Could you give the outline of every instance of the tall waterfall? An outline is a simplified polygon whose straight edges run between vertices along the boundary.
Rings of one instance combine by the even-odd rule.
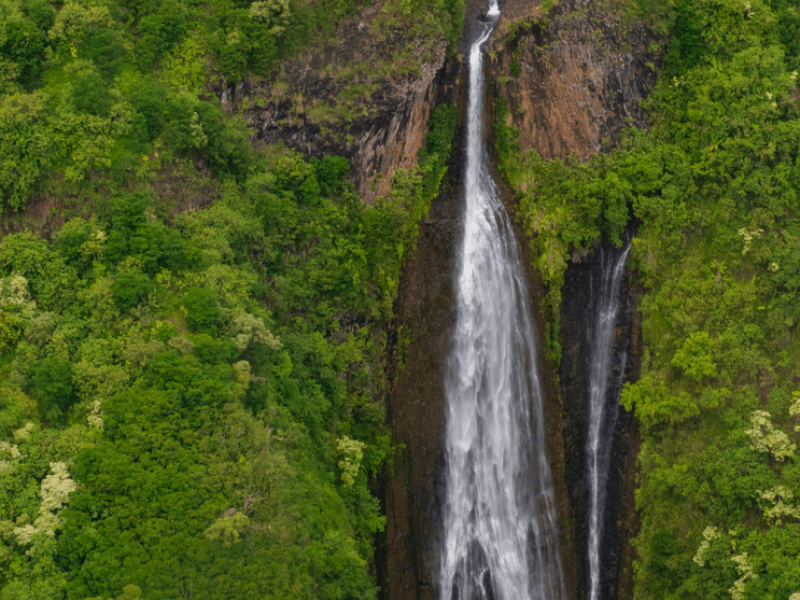
[[[463,238],[456,280],[457,320],[446,385],[446,418],[447,492],[444,513],[444,543],[440,557],[440,597],[445,600],[562,600],[565,596],[559,546],[554,493],[545,450],[543,402],[535,356],[535,336],[519,252],[508,217],[501,204],[497,187],[491,177],[482,129],[484,76],[482,46],[490,36],[500,9],[496,0],[490,0],[487,23],[469,51],[468,111]]]
[[[589,377],[589,428],[587,457],[590,488],[589,541],[588,552],[590,575],[590,600],[600,600],[600,548],[603,531],[603,515],[610,454],[610,438],[613,433],[615,412],[611,415],[606,415],[607,391],[609,387],[613,345],[613,333],[619,305],[619,289],[630,245],[615,260],[613,256],[601,256],[602,275],[599,292],[596,296],[594,307],[594,330],[592,338]],[[615,402],[619,395],[619,380],[613,397]]]

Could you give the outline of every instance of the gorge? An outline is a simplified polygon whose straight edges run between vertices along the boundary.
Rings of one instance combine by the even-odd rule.
[[[485,599],[558,600],[565,597],[553,488],[545,447],[543,402],[535,335],[518,249],[508,218],[499,200],[499,190],[491,177],[483,134],[484,58],[483,49],[499,16],[498,4],[492,0],[486,13],[486,21],[477,39],[471,42],[468,57],[468,97],[463,221],[456,277],[457,316],[446,384],[445,480],[446,498],[443,510],[443,542],[440,552],[439,597],[457,600]]]
[[[446,547],[446,533],[437,531],[447,510],[449,490],[456,486],[445,473],[449,449],[439,440],[446,436],[444,423],[456,422],[467,432],[472,413],[468,411],[454,422],[439,395],[454,387],[449,371],[452,359],[448,358],[451,341],[459,329],[459,294],[448,274],[460,272],[462,233],[461,205],[465,189],[460,186],[462,179],[469,185],[468,165],[460,166],[460,156],[469,157],[470,115],[464,110],[463,123],[457,131],[447,177],[439,197],[432,204],[430,218],[422,223],[417,251],[406,269],[397,306],[398,326],[404,328],[412,342],[405,349],[406,359],[388,409],[398,437],[406,444],[406,457],[401,464],[395,463],[387,488],[388,598],[434,598],[445,584],[437,581],[438,547]],[[576,462],[585,461],[585,452],[578,447],[586,437],[589,425],[587,391],[577,391],[582,382],[589,389],[582,375],[561,372],[562,392],[555,389],[553,368],[539,355],[516,364],[536,365],[546,373],[541,382],[534,382],[542,401],[541,413],[529,421],[523,417],[516,420],[541,428],[545,445],[532,445],[530,451],[547,453],[554,460],[555,473],[560,474],[566,463],[572,473],[578,473]],[[550,561],[563,564],[565,588],[541,597],[589,593],[589,566],[585,559],[589,541],[581,534],[585,526],[583,506],[588,506],[589,500],[584,494],[590,483],[583,478],[556,476],[551,505],[557,510],[548,517],[558,529],[551,535],[564,541],[563,557],[551,555]],[[593,320],[587,316],[592,302],[581,291],[569,289],[572,298],[584,297],[583,314],[580,323],[573,322],[571,313],[565,313],[564,335],[565,365],[572,360],[587,361],[591,350],[582,344],[573,353],[573,339],[581,339]],[[507,296],[507,303],[518,297],[527,309],[541,301],[541,281],[537,272],[529,268],[531,258],[523,244],[524,277],[531,281],[531,285],[518,283],[516,294],[489,294],[498,301]],[[626,537],[612,534],[607,548],[618,557],[609,564],[604,580],[613,581],[603,597],[614,598],[623,566],[619,560]],[[616,458],[628,471],[627,492],[615,498],[609,518],[631,520],[629,511],[624,518],[620,506],[632,509],[630,457],[626,447]],[[598,144],[601,131],[613,128],[622,118],[607,108],[600,115],[594,116]],[[499,194],[513,223],[517,209],[509,191],[497,189]],[[570,124],[571,119],[557,117],[541,131],[557,134]],[[620,96],[600,94],[599,100],[629,97],[625,105],[636,111],[638,96],[627,96],[622,87]],[[581,283],[600,275],[600,266],[588,273],[580,263],[577,267]],[[469,18],[476,19],[478,11],[474,6],[468,13],[467,31],[477,38],[483,31],[470,23]],[[533,311],[516,319],[516,323],[537,322],[543,327],[542,317]],[[600,78],[601,85],[614,89],[617,71],[609,70],[609,79]],[[598,72],[584,63],[581,67],[586,75],[598,81]],[[500,89],[488,87],[485,97],[490,99],[492,92],[504,94],[510,83]],[[458,97],[472,110],[464,84]],[[545,148],[551,143],[546,133],[534,139]],[[492,101],[480,100],[491,108],[479,119],[482,124],[491,113]],[[524,10],[510,2],[504,4],[504,11]],[[584,27],[579,21],[572,20],[561,27]],[[610,63],[626,64],[625,54],[621,54]],[[497,69],[498,61],[486,60],[489,71]],[[494,350],[492,360],[502,360],[504,353]],[[577,539],[569,525],[577,517]],[[478,552],[471,558],[479,563],[487,559]],[[469,46],[465,46],[466,61],[471,67]],[[537,84],[545,90],[548,86],[546,77]],[[499,289],[496,285],[487,277],[488,289]],[[574,119],[583,119],[581,110],[574,112]],[[515,225],[515,235],[525,237],[524,233]],[[563,435],[559,417],[565,415]],[[538,470],[543,473],[551,469],[549,464]],[[467,80],[470,71],[465,70],[461,80]],[[498,377],[503,369],[494,369],[492,373]],[[538,486],[528,480],[528,490]],[[506,492],[513,497],[513,483]],[[647,69],[642,69],[640,77],[647,77]],[[615,482],[615,493],[623,489]],[[551,65],[554,78],[559,71]],[[463,506],[468,507],[471,501],[464,499]],[[490,166],[484,178],[495,169]],[[503,311],[496,310],[499,319]],[[499,331],[498,325],[489,330]],[[548,509],[539,508],[546,515]]]

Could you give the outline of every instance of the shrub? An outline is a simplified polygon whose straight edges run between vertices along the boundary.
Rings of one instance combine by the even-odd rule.
[[[321,162],[315,158],[310,159],[311,164],[314,168],[315,175],[323,196],[332,196],[342,191],[344,184],[344,179],[347,175],[350,168],[349,161],[343,157],[324,156]]]
[[[186,320],[189,327],[193,332],[202,333],[215,334],[222,322],[222,316],[218,304],[214,295],[210,290],[199,287],[192,287],[187,289],[184,296],[183,305],[187,311],[187,315]]]
[[[75,400],[74,386],[72,380],[73,368],[70,362],[58,356],[53,356],[41,360],[34,366],[32,379],[33,393],[38,402],[42,413],[45,419],[58,420],[65,414]]]
[[[116,305],[122,313],[127,313],[131,309],[144,303],[147,299],[152,287],[148,276],[140,272],[132,270],[125,270],[118,273],[112,284],[112,295]]]
[[[112,105],[112,100],[109,94],[107,85],[101,76],[98,72],[90,72],[83,75],[72,83],[71,89],[72,97],[72,103],[77,111],[90,114],[97,116],[103,116],[107,114]]]

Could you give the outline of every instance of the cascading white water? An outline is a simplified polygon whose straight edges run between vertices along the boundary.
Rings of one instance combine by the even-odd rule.
[[[588,552],[590,575],[590,600],[600,600],[600,544],[603,533],[603,514],[610,453],[609,441],[613,432],[615,421],[605,415],[606,394],[609,385],[613,345],[613,332],[619,305],[619,291],[626,260],[630,247],[629,245],[615,261],[613,256],[601,257],[602,276],[599,293],[595,300],[595,319],[591,350],[589,378],[589,429],[587,457],[590,492],[589,537]]]
[[[444,543],[440,558],[440,598],[446,600],[561,600],[565,597],[559,547],[554,494],[546,455],[542,397],[536,364],[534,331],[521,262],[509,220],[499,200],[498,190],[490,175],[482,130],[483,110],[483,57],[481,48],[490,35],[500,10],[496,0],[490,0],[487,24],[470,49],[463,241],[456,283],[457,322],[446,385],[446,414],[447,492],[444,514]]]

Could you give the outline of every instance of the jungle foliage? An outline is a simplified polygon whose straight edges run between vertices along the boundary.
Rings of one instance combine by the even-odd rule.
[[[572,253],[590,247],[600,238],[622,245],[629,224],[636,225],[630,267],[645,291],[641,299],[644,345],[641,379],[624,387],[621,403],[635,414],[643,435],[636,498],[642,528],[636,539],[635,598],[674,599],[790,600],[800,595],[800,386],[800,210],[800,94],[798,90],[800,1],[681,0],[657,4],[661,27],[671,32],[661,79],[648,105],[651,131],[629,130],[616,151],[583,162],[542,161],[535,152],[519,153],[513,129],[501,122],[495,127],[505,175],[521,195],[524,224],[531,235],[536,264],[550,288],[551,320],[556,323],[563,274]],[[559,353],[556,327],[550,334],[552,356]]]
[[[292,56],[304,47],[335,35],[338,23],[362,10],[370,2],[363,0],[0,0],[0,211],[21,211],[32,198],[67,197],[102,188],[101,195],[149,180],[181,159],[201,162],[217,177],[243,182],[250,166],[249,148],[243,124],[227,119],[213,93],[227,83],[270,74],[281,60]],[[454,48],[463,25],[463,0],[427,0],[423,3],[394,0],[384,3],[378,28],[387,40],[403,32],[421,32],[428,36],[447,39]]]
[[[0,600],[231,598],[374,599],[373,543],[385,520],[371,488],[391,449],[383,406],[386,332],[402,263],[445,170],[455,123],[454,108],[443,106],[434,111],[417,170],[396,173],[390,193],[368,206],[350,185],[348,160],[330,156],[307,160],[281,148],[252,148],[245,125],[222,109],[210,90],[221,80],[260,74],[363,6],[352,0],[173,0],[166,2],[143,0],[0,0],[0,188],[5,216],[17,231],[0,239]],[[55,228],[45,236],[21,230],[19,214],[32,199],[50,205]],[[457,1],[435,4],[446,24]]]
[[[48,241],[30,233],[9,234],[0,243],[0,568],[0,598],[108,598],[134,587],[148,600],[191,594],[195,598],[374,598],[375,590],[369,569],[374,535],[385,523],[367,483],[382,466],[390,447],[383,406],[385,332],[401,262],[425,211],[425,174],[400,174],[391,195],[367,207],[345,179],[348,161],[330,157],[308,163],[293,153],[283,152],[252,171],[242,186],[229,182],[222,198],[205,209],[178,214],[171,222],[157,215],[150,197],[144,190],[111,198],[107,218],[72,218]]]

